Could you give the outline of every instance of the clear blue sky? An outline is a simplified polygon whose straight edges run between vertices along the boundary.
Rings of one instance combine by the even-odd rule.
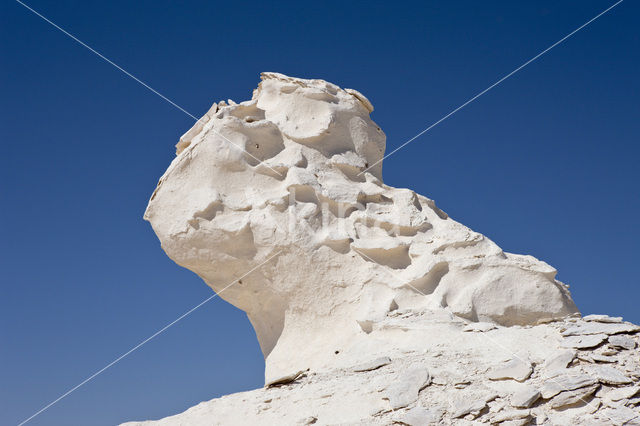
[[[168,260],[142,214],[156,182],[174,156],[174,144],[194,121],[15,2],[4,0],[0,6],[2,154],[0,158],[1,233],[0,364],[0,424],[16,424],[211,294],[202,280]],[[490,237],[509,252],[532,254],[555,266],[583,313],[609,313],[640,323],[638,266],[640,155],[640,7],[637,1],[627,1],[384,162],[384,179],[390,185],[411,188],[432,198],[455,219]],[[610,5],[614,1],[372,2],[303,3],[122,1],[99,2],[26,0],[28,4],[195,115],[200,117],[214,101],[230,98],[236,101],[248,100],[262,70],[309,78],[321,78],[362,91],[375,105],[373,119],[386,131],[389,151]],[[252,329],[244,314],[221,300],[214,300],[33,420],[32,425],[107,425],[134,419],[157,418],[177,413],[201,401],[262,385],[263,361]]]

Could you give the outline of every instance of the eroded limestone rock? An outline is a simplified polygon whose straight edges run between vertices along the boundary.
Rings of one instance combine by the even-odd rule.
[[[527,379],[533,371],[533,368],[530,362],[518,356],[503,364],[495,367],[487,373],[488,378],[492,380],[497,380],[512,379],[521,382]]]
[[[334,424],[486,424],[631,424],[640,418],[640,351],[637,347],[639,327],[602,314],[580,318],[565,285],[556,280],[554,268],[531,257],[504,253],[495,243],[449,218],[433,201],[410,190],[383,185],[381,163],[386,137],[369,117],[374,107],[361,93],[319,80],[302,80],[267,72],[250,102],[219,102],[179,140],[176,158],[161,179],[145,213],[170,258],[196,273],[225,299],[246,312],[256,331],[266,362],[265,388],[229,395],[201,403],[180,414],[159,420],[157,425]]]
[[[354,90],[345,90],[326,81],[297,79],[274,73],[265,73],[251,100],[239,103],[218,102],[179,140],[176,157],[158,183],[144,216],[152,225],[166,253],[178,264],[195,272],[224,299],[246,312],[254,327],[266,361],[266,381],[306,368],[326,368],[361,359],[377,324],[392,310],[442,309],[467,320],[493,323],[505,326],[535,324],[538,320],[560,318],[577,311],[566,286],[555,279],[556,269],[530,256],[506,253],[486,237],[452,220],[429,199],[408,189],[393,188],[382,183],[382,161],[386,136],[369,116],[374,109],[365,96]],[[477,331],[492,328],[484,324]]]
[[[511,396],[511,405],[518,408],[528,408],[540,398],[541,394],[539,390],[531,386],[525,385]]]

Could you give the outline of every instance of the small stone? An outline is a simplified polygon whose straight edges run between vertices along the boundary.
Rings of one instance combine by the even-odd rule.
[[[414,407],[393,417],[393,421],[401,423],[410,426],[426,426],[440,423],[443,414],[442,410],[434,409],[429,409],[422,407]]]
[[[610,366],[606,365],[600,365],[592,367],[587,371],[597,377],[598,381],[604,384],[617,385],[633,383],[631,379],[618,370]]]
[[[541,394],[539,390],[531,386],[525,385],[517,391],[512,395],[510,401],[512,406],[520,408],[529,408],[540,398]]]
[[[588,404],[588,406],[587,413],[592,414],[596,412],[600,407],[602,404],[600,399],[598,398],[593,398]]]
[[[593,361],[603,363],[613,363],[617,362],[617,358],[612,356],[608,356],[599,354],[592,354],[591,357]]]
[[[452,402],[451,412],[453,418],[457,418],[465,416],[468,414],[482,411],[486,406],[487,402],[482,399],[477,399],[471,400],[467,398],[458,398]]]
[[[584,319],[582,320],[595,322],[610,323],[618,323],[622,322],[623,318],[621,317],[611,317],[607,315],[590,314],[582,318]]]
[[[638,418],[640,415],[638,412],[631,409],[627,407],[621,406],[610,408],[606,408],[601,411],[597,413],[600,418],[606,421],[610,424],[631,425],[631,421]]]
[[[595,362],[593,358],[590,356],[583,354],[579,354],[577,357],[578,359],[589,363],[593,363]]]
[[[500,426],[526,426],[531,424],[532,417],[528,415],[528,417],[522,419],[512,420],[508,420],[500,423]]]
[[[265,387],[274,387],[290,383],[294,381],[305,373],[305,369],[294,373],[288,374],[283,376],[277,377],[268,381],[265,385]]]
[[[532,374],[533,370],[531,363],[520,358],[513,358],[504,364],[489,371],[487,375],[490,380],[496,380],[511,379],[522,382],[528,378]]]
[[[314,424],[318,421],[317,417],[311,416],[309,416],[298,421],[297,424],[302,425],[309,425]]]
[[[621,348],[629,350],[635,349],[637,343],[633,339],[627,336],[617,335],[608,337],[608,341],[610,345],[617,348]]]
[[[547,382],[540,388],[541,395],[544,399],[548,399],[556,395],[561,392],[573,390],[584,387],[595,385],[598,381],[592,377],[585,374],[578,375],[566,375],[547,380]]]
[[[498,328],[494,324],[486,322],[477,322],[475,323],[471,323],[467,325],[463,328],[463,331],[468,332],[484,332],[492,330]]]
[[[429,385],[431,378],[428,370],[423,366],[415,366],[410,368],[400,375],[397,380],[392,383],[385,391],[385,396],[389,401],[392,409],[395,410],[405,407],[417,400],[419,392],[424,388]]]
[[[382,357],[366,362],[355,367],[353,369],[354,372],[363,372],[375,370],[383,366],[387,365],[391,363],[391,359],[388,357]]]
[[[640,331],[640,326],[628,323],[609,323],[585,322],[571,326],[561,333],[564,336],[571,336],[592,335],[603,334],[612,335],[622,333],[634,333]]]
[[[593,334],[595,335],[575,336],[571,336],[567,337],[562,341],[560,345],[561,347],[570,348],[583,349],[596,347],[606,340],[608,336],[605,334]]]
[[[640,392],[640,386],[629,386],[631,387],[617,388],[612,390],[604,395],[604,398],[613,401],[619,401],[625,399],[630,399],[638,393]]]
[[[576,404],[582,402],[586,404],[589,402],[585,399],[591,395],[598,389],[599,385],[595,384],[587,387],[585,387],[570,391],[565,391],[560,393],[551,400],[549,404],[551,408],[557,409]]]
[[[448,370],[441,370],[433,373],[432,383],[442,385],[452,385],[456,387],[461,385],[465,386],[470,384],[471,382],[468,377],[465,377],[455,372]]]
[[[547,359],[543,365],[543,369],[550,371],[555,371],[564,369],[572,362],[576,355],[576,350],[565,349],[558,352],[551,357]]]
[[[492,423],[498,423],[502,424],[503,422],[517,420],[526,419],[530,418],[531,414],[530,410],[509,410],[498,413],[492,420]]]

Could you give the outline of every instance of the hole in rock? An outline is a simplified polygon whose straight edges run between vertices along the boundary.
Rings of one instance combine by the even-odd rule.
[[[388,249],[380,248],[368,248],[354,247],[354,250],[360,254],[366,261],[375,263],[395,269],[403,269],[411,264],[411,259],[408,253],[408,246],[399,246]]]
[[[358,320],[357,322],[360,327],[365,334],[370,334],[373,330],[373,322],[370,320]]]
[[[219,212],[223,211],[224,207],[220,201],[214,201],[209,204],[204,210],[198,211],[192,215],[192,219],[187,222],[195,229],[200,229],[200,220],[212,221]]]
[[[351,237],[347,239],[337,240],[325,240],[322,244],[334,251],[341,254],[347,254],[350,250],[350,244],[352,241]]]
[[[316,194],[315,190],[311,186],[305,185],[291,185],[288,189],[290,194],[293,196],[294,200],[299,202],[306,203],[313,203],[319,205],[320,203]]]
[[[407,285],[410,289],[416,290],[425,295],[428,295],[433,293],[440,283],[442,279],[449,271],[449,264],[446,262],[440,262],[435,265],[422,277],[415,280]]]
[[[388,310],[390,312],[392,312],[398,309],[399,307],[395,300],[396,299],[392,300]]]

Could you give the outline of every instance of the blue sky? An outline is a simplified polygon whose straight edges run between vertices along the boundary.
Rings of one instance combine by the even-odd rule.
[[[0,157],[1,236],[0,361],[0,424],[17,424],[210,295],[211,291],[198,277],[169,261],[142,215],[151,192],[174,155],[174,145],[193,120],[15,2],[0,4],[2,153]],[[640,40],[638,3],[628,0],[384,162],[385,183],[413,189],[433,199],[455,219],[493,239],[507,251],[533,255],[555,266],[583,313],[609,313],[640,323],[638,273],[640,150]],[[81,2],[32,0],[28,4],[196,116],[201,116],[215,100],[248,100],[262,70],[309,78],[321,78],[362,92],[374,103],[373,119],[386,131],[388,152],[615,2],[605,1],[317,2],[310,6],[299,2]],[[262,386],[263,359],[246,315],[219,299],[215,299],[30,422],[34,425],[102,425],[175,414],[205,399]]]

